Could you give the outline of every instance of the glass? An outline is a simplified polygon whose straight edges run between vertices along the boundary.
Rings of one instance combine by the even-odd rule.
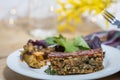
[[[55,13],[55,9],[57,6],[56,1],[54,0],[29,0],[28,7],[29,5],[28,14],[29,22],[30,34],[36,37],[44,38],[46,37],[55,35],[57,33],[57,29],[56,22],[57,21],[56,18],[57,20],[56,16],[57,17]]]
[[[16,10],[17,9],[13,8],[9,10],[7,14],[6,16],[5,14],[5,18],[4,16],[3,20],[5,23],[7,27],[15,27],[16,25],[17,18],[16,11]]]

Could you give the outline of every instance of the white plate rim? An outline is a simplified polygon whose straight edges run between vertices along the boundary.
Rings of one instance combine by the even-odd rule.
[[[20,51],[21,49],[18,50],[10,54],[7,58],[7,66],[12,70],[15,72],[25,76],[37,79],[51,79],[58,80],[62,79],[63,80],[69,80],[67,79],[72,80],[76,79],[74,80],[85,79],[97,79],[112,75],[112,74],[116,73],[120,71],[120,64],[115,64],[115,62],[110,64],[106,71],[104,71],[104,69],[100,71],[88,74],[80,75],[81,74],[75,75],[69,75],[63,76],[55,75],[51,75],[39,74],[39,77],[38,75],[35,75],[39,73],[36,73],[30,70],[29,69],[25,71],[25,69],[21,68],[18,62],[17,64],[17,60],[13,60],[15,59],[19,59]],[[120,61],[120,59],[118,57],[120,57],[120,50],[117,49],[106,45],[102,45],[103,50],[106,51],[107,55],[108,55],[109,55],[109,51],[111,51],[111,50],[117,53],[113,53],[116,55],[111,55],[113,54],[110,55],[114,56],[115,59],[119,59],[118,61]],[[109,59],[109,57],[112,58],[111,56],[108,56]],[[105,57],[107,57],[106,54]],[[111,65],[111,64],[112,64],[112,68]]]

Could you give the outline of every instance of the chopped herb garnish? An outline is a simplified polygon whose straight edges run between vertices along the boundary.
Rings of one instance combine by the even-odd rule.
[[[51,75],[55,75],[56,73],[56,71],[51,69],[50,64],[48,67],[44,72],[50,74]]]

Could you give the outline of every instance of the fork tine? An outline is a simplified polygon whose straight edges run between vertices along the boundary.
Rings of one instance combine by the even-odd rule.
[[[102,14],[105,19],[109,22],[114,25],[118,25],[116,26],[120,27],[120,21],[113,16],[112,14],[105,10],[104,10],[103,14]]]
[[[111,23],[112,23],[112,19],[111,21],[110,18],[106,17],[108,16],[103,15],[104,18]]]
[[[106,16],[109,16],[107,17],[113,20],[116,18],[112,15],[112,14],[105,10],[104,13]]]
[[[111,17],[115,18],[112,14],[107,11],[104,12],[108,13]]]

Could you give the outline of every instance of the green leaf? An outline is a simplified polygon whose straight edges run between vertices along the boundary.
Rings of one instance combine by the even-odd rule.
[[[45,41],[48,42],[46,43],[50,45],[55,44],[54,39],[54,37],[48,37],[48,39],[47,37]]]
[[[55,44],[63,46],[65,48],[65,52],[75,52],[79,50],[85,50],[90,49],[86,42],[82,37],[83,36],[79,36],[70,40],[66,40],[66,38],[60,34],[59,36],[54,37],[50,37],[46,39],[46,42],[49,44]]]
[[[59,36],[49,37],[44,40],[48,43],[46,44],[53,45],[51,44],[56,44],[56,39],[61,39],[66,40],[65,36],[64,38],[60,33]]]
[[[55,75],[56,73],[56,71],[55,70],[51,70],[50,73],[51,75]]]
[[[63,46],[65,48],[65,52],[74,52],[79,50],[79,48],[75,46],[74,45],[74,44],[69,41],[65,40],[67,39],[61,38],[57,39],[56,37],[55,42],[56,40],[57,44]]]
[[[90,48],[87,43],[80,34],[78,37],[72,39],[71,41],[74,45],[79,47],[79,48],[83,50],[86,49],[84,50],[89,49],[90,49]],[[84,48],[85,49],[83,49],[83,48]]]
[[[52,67],[49,65],[48,68],[43,72],[47,73],[51,75],[55,75],[56,73],[56,71],[50,68]]]

